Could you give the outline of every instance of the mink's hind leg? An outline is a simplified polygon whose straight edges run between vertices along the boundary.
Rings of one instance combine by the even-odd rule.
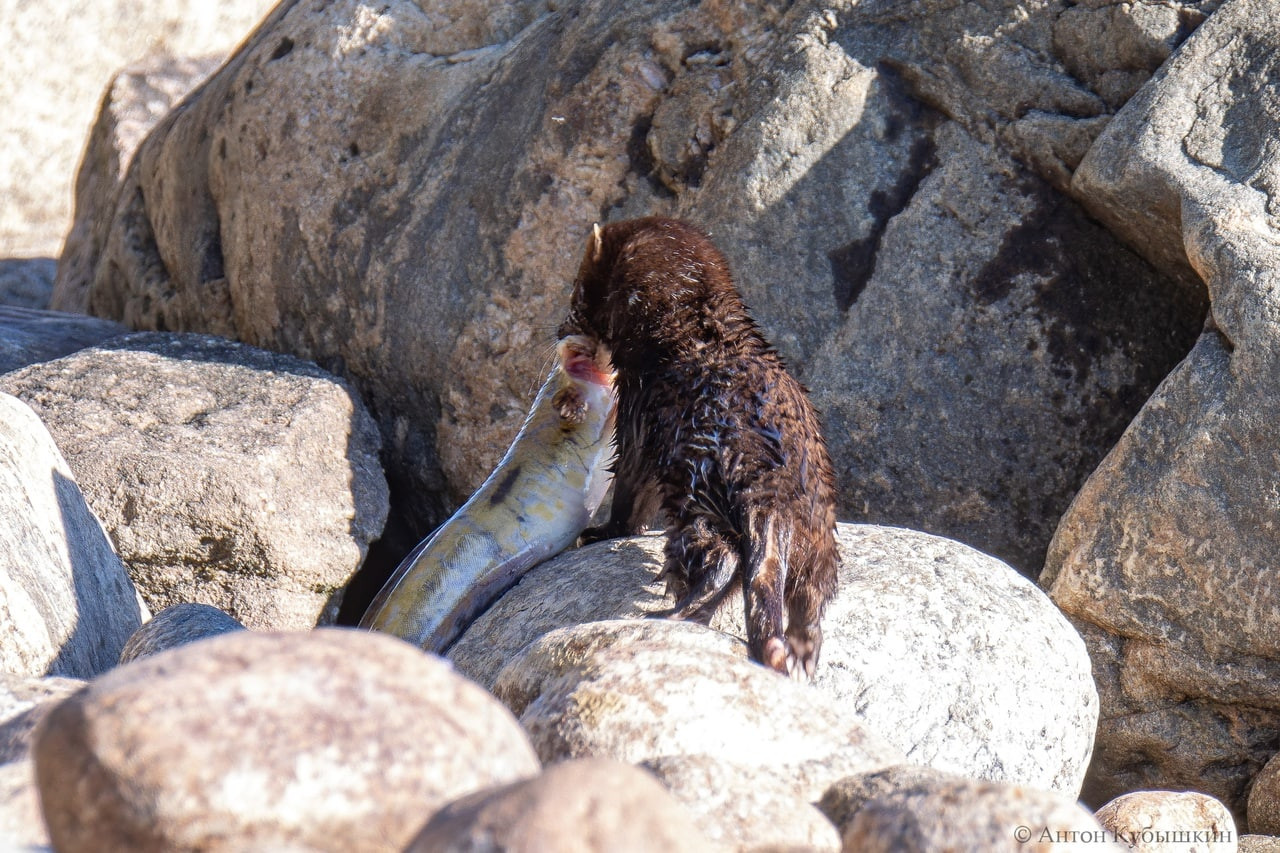
[[[814,677],[820,653],[823,635],[820,624],[827,602],[835,592],[838,582],[839,557],[833,535],[819,536],[811,537],[819,543],[806,553],[804,560],[797,565],[793,565],[786,581],[786,603],[788,620],[786,635],[790,646],[792,674],[797,675],[800,667],[810,680]]]
[[[793,593],[787,602],[788,620],[786,635],[789,647],[788,667],[792,674],[798,676],[801,669],[809,679],[813,679],[818,661],[822,642],[822,632],[820,624],[823,602],[813,602],[812,589],[802,587]]]
[[[739,564],[738,552],[700,516],[686,522],[683,527],[669,530],[663,578],[666,582],[668,594],[676,597],[676,605],[670,610],[652,615],[707,624],[725,596],[732,587]]]
[[[752,658],[783,674],[791,673],[797,661],[783,633],[783,595],[786,583],[788,543],[779,540],[790,535],[785,525],[781,535],[774,516],[757,513],[749,523],[750,545],[743,573],[743,588],[748,646]]]

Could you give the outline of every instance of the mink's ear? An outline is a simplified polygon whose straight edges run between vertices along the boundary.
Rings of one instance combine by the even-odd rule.
[[[589,241],[588,249],[588,253],[593,263],[599,263],[603,253],[603,242],[601,229],[599,223],[593,224],[592,235]]]

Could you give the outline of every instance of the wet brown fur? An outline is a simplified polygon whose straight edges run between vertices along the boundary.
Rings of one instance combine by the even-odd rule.
[[[558,333],[592,335],[611,350],[619,395],[615,495],[608,523],[585,534],[587,541],[639,533],[660,509],[668,527],[664,577],[678,601],[670,616],[706,622],[738,580],[743,582],[749,650],[755,659],[779,671],[813,675],[821,644],[820,618],[836,584],[838,557],[834,538],[835,516],[831,466],[819,422],[803,386],[792,377],[747,312],[722,255],[702,232],[676,219],[648,218],[611,224],[594,232],[575,282],[570,313]]]

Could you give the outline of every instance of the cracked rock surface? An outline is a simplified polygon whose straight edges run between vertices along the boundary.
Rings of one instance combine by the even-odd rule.
[[[599,0],[568,6],[528,0],[491,12],[470,1],[368,4],[286,2],[184,106],[164,117],[142,144],[110,204],[83,213],[111,222],[92,260],[58,278],[54,307],[87,309],[135,327],[213,332],[308,358],[351,380],[379,421],[394,499],[389,549],[407,550],[479,484],[513,437],[541,375],[591,223],[650,213],[680,214],[709,230],[728,255],[751,309],[823,409],[835,455],[844,518],[909,525],[963,540],[1034,574],[1065,505],[1160,379],[1191,348],[1204,300],[1086,219],[1060,192],[1119,101],[1202,16],[1207,4],[1127,4],[1126,11],[1056,0],[978,4],[867,2],[773,4],[743,0],[633,4]],[[1084,57],[1063,16],[1086,16],[1104,48]]]
[[[1075,183],[1102,219],[1130,236],[1155,260],[1179,257],[1208,284],[1212,321],[1185,360],[1169,375],[1073,502],[1054,538],[1041,582],[1089,643],[1101,704],[1097,749],[1085,792],[1094,803],[1144,787],[1190,788],[1219,798],[1243,826],[1249,784],[1275,752],[1280,722],[1280,590],[1274,570],[1280,535],[1276,472],[1280,467],[1280,407],[1274,385],[1280,365],[1280,144],[1280,101],[1274,95],[1280,45],[1280,11],[1274,2],[1239,0],[1224,4],[1121,111],[1082,164]]]

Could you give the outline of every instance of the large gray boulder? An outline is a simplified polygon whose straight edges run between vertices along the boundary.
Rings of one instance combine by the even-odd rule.
[[[234,632],[121,666],[50,711],[38,730],[33,752],[42,808],[54,846],[62,853],[108,850],[401,850],[438,807],[469,792],[535,775],[541,769],[524,734],[509,713],[490,696],[439,661],[392,637],[347,628],[291,633]]]
[[[1050,850],[1060,853],[1087,853],[1093,851],[1116,853],[1126,849],[1085,808],[1061,794],[1001,783],[955,778],[937,778],[910,782],[866,801],[843,830],[844,850],[850,853],[892,853],[907,850],[971,850],[1016,852]]]
[[[741,643],[703,626],[677,622],[618,620],[556,630],[538,639],[505,667],[494,685],[493,694],[517,715],[544,763],[579,757],[606,757],[637,763],[677,756],[707,756],[719,762],[726,773],[768,770],[787,782],[791,791],[809,801],[818,800],[826,786],[845,776],[903,762],[901,753],[849,711],[827,697],[744,658]]]
[[[89,275],[110,232],[110,219],[97,214],[115,209],[121,179],[141,141],[169,110],[221,64],[223,56],[195,59],[158,53],[116,71],[109,81],[87,141],[74,188],[76,215],[58,262],[54,285],[59,309],[83,313],[87,307]],[[262,0],[240,0],[249,7]]]
[[[76,482],[75,476],[37,415],[20,399],[0,393],[0,526],[0,612],[6,614],[0,634],[0,672],[30,676],[53,675],[87,678],[113,667],[126,640],[144,618],[133,584]]]
[[[310,363],[209,336],[143,333],[4,375],[0,387],[28,402],[43,417],[150,608],[156,612],[172,604],[198,602],[218,607],[251,628],[305,628],[334,619],[342,590],[381,531],[387,512],[387,486],[378,461],[379,436],[372,420],[348,385]]]
[[[902,750],[911,761],[966,775],[1077,794],[1089,762],[1099,707],[1088,653],[1079,635],[1043,592],[1008,566],[959,543],[912,531],[841,523],[837,534],[842,560],[839,588],[824,617],[824,643],[815,686]],[[484,684],[493,684],[498,667],[549,630],[597,620],[641,617],[672,606],[657,579],[662,565],[662,536],[645,536],[599,544],[566,554],[533,570],[475,622],[448,653],[458,669]],[[744,636],[741,597],[733,596],[711,624],[739,638]]]
[[[1189,349],[1204,312],[1202,294],[1150,267],[1058,193],[1114,109],[1200,20],[1199,2],[1081,10],[1065,0],[957,4],[946,0],[774,4],[745,0],[706,5],[596,0],[570,8],[535,0],[494,7],[463,0],[379,7],[349,1],[283,3],[228,63],[148,135],[110,202],[82,211],[83,221],[110,223],[94,246],[70,245],[53,304],[78,305],[136,327],[210,331],[309,358],[351,379],[379,417],[405,550],[479,484],[506,446],[526,409],[591,223],[645,213],[677,213],[709,229],[729,254],[750,306],[796,371],[810,383],[829,426],[845,517],[915,526],[962,540],[1034,574],[1065,505],[1160,379]]]
[[[1053,540],[1042,583],[1083,634],[1090,648],[1102,706],[1096,753],[1086,792],[1095,804],[1139,788],[1192,789],[1213,795],[1228,805],[1243,824],[1247,784],[1275,751],[1274,731],[1280,724],[1280,591],[1273,569],[1280,546],[1280,516],[1275,473],[1280,467],[1280,400],[1274,380],[1280,370],[1280,151],[1280,106],[1272,85],[1280,71],[1280,4],[1255,0],[1226,2],[1125,108],[1095,145],[1077,177],[1101,214],[1140,233],[1150,255],[1183,256],[1209,286],[1213,324],[1159,389],[1076,498]]]

